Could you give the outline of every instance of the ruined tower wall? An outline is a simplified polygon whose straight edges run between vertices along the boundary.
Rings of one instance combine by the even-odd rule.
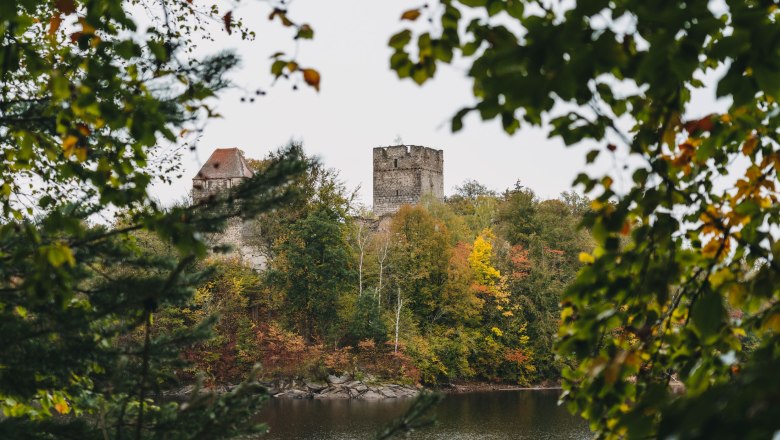
[[[417,204],[425,194],[431,194],[438,198],[443,200],[443,151],[421,146],[408,146],[401,145],[395,146],[373,148],[373,190],[374,212],[379,216],[396,212],[403,204]]]
[[[192,194],[193,203],[199,203],[221,193],[228,191],[232,188],[241,184],[253,175],[239,149],[234,148],[216,149],[193,179]],[[205,238],[210,246],[228,245],[232,248],[229,252],[221,254],[222,257],[238,259],[256,270],[263,270],[266,265],[266,256],[258,249],[250,244],[253,232],[250,223],[237,217],[228,219],[224,231],[214,234],[208,234]]]
[[[223,191],[226,191],[235,186],[238,186],[245,178],[240,177],[234,178],[199,178],[195,177],[193,181],[192,198],[194,203],[198,203],[203,200],[207,199],[211,196]]]

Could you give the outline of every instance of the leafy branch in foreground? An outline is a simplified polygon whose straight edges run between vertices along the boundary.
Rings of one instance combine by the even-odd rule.
[[[780,367],[780,248],[777,238],[780,216],[778,186],[780,167],[780,31],[778,2],[766,0],[713,2],[705,0],[675,2],[642,0],[557,2],[540,1],[442,0],[432,7],[403,14],[411,22],[425,13],[436,26],[415,25],[398,33],[388,41],[394,52],[389,63],[399,76],[421,84],[432,78],[441,63],[467,63],[476,103],[457,112],[452,121],[453,131],[461,130],[466,115],[477,112],[483,120],[500,119],[508,134],[525,125],[551,124],[550,135],[570,145],[585,141],[599,145],[585,156],[589,164],[606,154],[638,164],[624,190],[614,185],[621,176],[580,174],[575,181],[596,197],[583,225],[591,230],[597,246],[594,252],[580,255],[585,265],[563,299],[557,352],[574,361],[564,372],[564,402],[570,410],[589,420],[591,428],[604,438],[770,438],[779,430],[777,372]],[[691,98],[709,90],[720,100],[719,109],[703,109]],[[682,392],[672,392],[669,383],[679,379]]]
[[[160,335],[151,331],[158,309],[185,305],[207,273],[195,263],[208,251],[203,235],[219,231],[230,217],[250,218],[289,203],[298,194],[290,184],[311,164],[290,148],[279,153],[265,172],[224,194],[194,206],[161,209],[148,192],[153,181],[169,182],[181,170],[180,153],[196,139],[208,120],[218,116],[214,100],[229,84],[226,75],[239,61],[232,53],[193,57],[197,37],[209,37],[209,24],[219,9],[202,10],[188,2],[145,0],[59,0],[51,2],[11,0],[0,3],[0,268],[0,438],[225,438],[256,430],[250,414],[265,397],[251,381],[225,396],[200,397],[186,404],[165,401],[164,394],[178,385],[178,373],[185,366],[180,350],[208,337],[212,317],[189,331]],[[169,250],[163,253],[144,247],[143,234],[156,236]],[[224,20],[228,30],[239,30],[248,37],[240,21]],[[152,17],[143,30],[133,17],[140,12]],[[109,215],[122,213],[118,222],[110,226]]]

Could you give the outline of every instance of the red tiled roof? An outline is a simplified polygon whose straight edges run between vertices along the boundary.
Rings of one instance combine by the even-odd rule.
[[[194,178],[195,179],[221,179],[247,177],[252,177],[253,173],[247,164],[243,156],[238,148],[217,148],[211,155]]]

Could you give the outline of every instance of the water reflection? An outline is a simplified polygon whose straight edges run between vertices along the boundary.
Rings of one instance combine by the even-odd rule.
[[[540,390],[536,391],[513,391],[457,394],[447,395],[437,409],[437,426],[413,434],[410,438],[423,440],[510,439],[588,439],[590,435],[585,422],[567,413],[564,409],[557,406],[558,391]],[[262,438],[269,439],[292,439],[337,440],[368,439],[383,425],[404,412],[410,401],[391,399],[375,401],[272,399],[260,414],[259,418],[271,426],[271,432]]]

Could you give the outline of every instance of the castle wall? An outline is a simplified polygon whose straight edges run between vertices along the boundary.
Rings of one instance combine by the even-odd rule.
[[[404,204],[417,204],[423,195],[432,194],[439,199],[443,199],[443,151],[420,146],[402,146],[396,146],[373,148],[373,163],[374,167],[373,186],[374,214],[381,215],[394,213]]]
[[[245,179],[240,177],[236,178],[215,178],[205,179],[193,178],[193,188],[192,192],[193,202],[197,203],[210,197],[220,192],[229,190],[231,188],[240,184]]]

